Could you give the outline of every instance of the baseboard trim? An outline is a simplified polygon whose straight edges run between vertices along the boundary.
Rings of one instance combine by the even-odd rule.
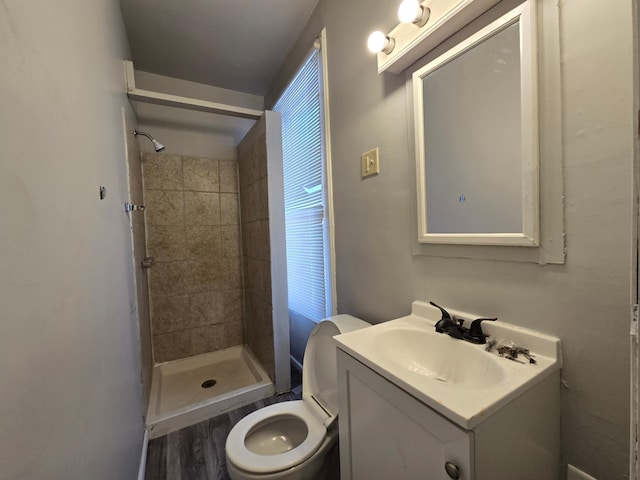
[[[147,454],[149,438],[148,430],[145,429],[145,433],[144,433],[142,449],[139,467],[138,480],[145,480]]]
[[[572,465],[568,464],[567,467],[567,480],[596,480],[595,478],[583,472]]]

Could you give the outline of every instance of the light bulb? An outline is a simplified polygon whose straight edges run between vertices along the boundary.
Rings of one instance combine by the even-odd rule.
[[[393,49],[395,45],[395,41],[380,31],[374,31],[369,37],[367,43],[368,48],[370,52],[375,53],[383,52],[389,54]]]
[[[373,31],[368,38],[367,44],[368,48],[371,53],[377,53],[382,51],[384,47],[386,40],[386,36],[383,32],[379,31]]]
[[[418,0],[403,0],[399,7],[398,11],[398,15],[399,19],[402,23],[413,23],[416,19],[420,12],[420,4]]]
[[[424,26],[427,22],[430,16],[430,9],[422,6],[418,0],[403,0],[398,9],[398,14],[399,20],[403,23],[411,24],[412,23],[420,27]]]

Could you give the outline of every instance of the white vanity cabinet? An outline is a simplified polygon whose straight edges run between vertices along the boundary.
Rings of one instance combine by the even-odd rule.
[[[473,434],[456,426],[347,354],[338,349],[339,415],[341,479],[398,480],[421,480],[449,478],[445,471],[445,463],[451,462],[450,468],[458,468],[460,479],[471,479],[472,464]]]
[[[337,354],[339,406],[341,480],[446,480],[450,478],[468,480],[553,480],[559,478],[559,373],[554,373],[470,430],[462,428],[339,348]],[[474,395],[474,389],[469,389],[462,394]]]

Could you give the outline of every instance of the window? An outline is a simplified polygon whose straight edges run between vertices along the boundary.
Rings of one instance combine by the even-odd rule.
[[[284,194],[289,310],[292,321],[301,317],[316,322],[332,314],[333,310],[328,198],[327,189],[327,172],[325,155],[323,93],[320,49],[314,48],[272,109],[282,115]]]

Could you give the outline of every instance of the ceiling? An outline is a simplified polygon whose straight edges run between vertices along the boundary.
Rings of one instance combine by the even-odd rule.
[[[139,70],[262,96],[265,94],[319,0],[120,0],[121,7],[135,68]]]

